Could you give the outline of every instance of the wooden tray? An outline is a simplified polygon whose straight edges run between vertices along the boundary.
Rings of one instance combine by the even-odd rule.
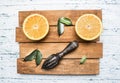
[[[99,58],[102,58],[103,54],[103,47],[102,43],[99,42],[99,38],[98,38],[95,40],[90,42],[86,42],[79,38],[76,34],[74,29],[76,20],[82,15],[88,13],[94,14],[97,15],[102,21],[102,14],[101,10],[49,10],[47,11],[20,11],[19,14],[19,27],[16,28],[16,41],[19,42],[20,50],[20,56],[17,60],[17,72],[23,74],[99,74]],[[50,28],[50,30],[48,34],[45,38],[41,40],[36,42],[36,41],[29,40],[24,34],[22,30],[22,24],[24,20],[28,15],[32,14],[35,13],[36,13],[44,15],[48,20]],[[79,47],[73,52],[65,56],[58,66],[53,69],[49,70],[46,71],[46,70],[41,69],[41,66],[44,60],[50,55],[58,52],[65,48],[67,44],[74,40],[80,41],[79,42]],[[34,60],[32,61],[24,62],[23,59],[26,56],[36,48],[38,48],[41,52],[43,54],[43,58],[42,63],[38,66],[37,67]],[[63,35],[59,37],[57,33],[57,26],[56,26],[58,18],[60,18],[61,17],[67,17],[71,19],[73,23],[73,26],[65,26],[65,31]],[[80,63],[79,65],[80,59],[83,55],[86,55],[88,59],[87,60],[84,64],[80,65]]]

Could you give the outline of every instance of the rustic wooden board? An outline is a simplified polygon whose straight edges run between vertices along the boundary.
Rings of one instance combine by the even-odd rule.
[[[35,49],[39,49],[43,55],[43,58],[47,58],[49,55],[60,52],[61,51],[69,44],[67,43],[20,43],[20,58],[23,58],[33,51]],[[103,49],[102,44],[103,43],[79,43],[79,47],[74,51],[71,53],[70,53],[63,58],[72,58],[70,59],[75,58],[80,58],[84,55],[86,55],[88,59],[89,58],[101,58],[103,54],[102,54],[103,52],[102,47]]]
[[[20,58],[17,59],[17,72],[23,74],[99,74],[99,58],[101,58],[103,56],[102,43],[97,43],[99,40],[99,38],[91,42],[86,42],[81,39],[76,35],[75,30],[75,23],[78,18],[79,17],[84,14],[89,13],[97,15],[102,21],[102,14],[101,10],[49,10],[47,11],[20,11],[19,14],[19,26],[20,27],[16,28],[16,41],[19,42],[20,46]],[[24,20],[28,15],[32,14],[35,13],[36,13],[44,15],[48,20],[50,26],[50,30],[47,36],[43,39],[39,41],[33,41],[28,39],[24,34],[22,30],[22,24]],[[43,62],[49,55],[59,52],[65,48],[69,41],[70,42],[74,40],[80,41],[79,46],[76,50],[69,54],[65,56],[58,66],[48,71],[41,69],[41,64],[42,66]],[[23,59],[26,56],[30,53],[36,48],[40,50],[43,55],[42,63],[37,67],[36,67],[34,59],[33,61],[24,62]],[[58,18],[63,17],[63,16],[71,19],[73,23],[73,26],[65,26],[65,32],[59,38],[57,31],[57,26],[56,28]],[[84,55],[86,55],[88,59],[87,59],[85,63],[81,65],[79,64],[80,60],[80,58]]]
[[[45,11],[20,11],[19,14],[19,26],[22,27],[23,22],[26,17],[31,14],[35,13],[40,14],[46,17],[49,23],[49,25],[57,25],[57,22],[58,18],[63,17],[67,17],[71,19],[74,26],[75,24],[75,23],[80,16],[87,13],[91,14],[95,14],[96,15],[101,19],[102,19],[102,14],[101,10],[49,10]]]
[[[40,65],[38,66],[37,67],[34,60],[32,61],[24,62],[23,59],[19,59],[21,58],[17,59],[17,72],[23,74],[69,74],[67,75],[72,74],[76,75],[79,74],[99,74],[99,59],[89,59],[83,64],[79,64],[80,59],[68,60],[70,59],[63,59],[58,66],[53,69],[49,70],[45,70],[41,69],[41,67],[44,61],[44,58],[42,61]]]
[[[55,26],[50,26],[50,29],[48,35],[43,39],[39,41],[33,41],[27,38],[24,34],[22,28],[16,28],[16,41],[19,42],[70,42],[74,40],[76,40],[80,42],[86,42],[84,41],[77,36],[75,32],[74,26],[66,26],[65,29],[64,33],[59,37],[57,31],[57,27]],[[95,40],[90,42],[95,42],[99,40],[99,38],[98,38]]]

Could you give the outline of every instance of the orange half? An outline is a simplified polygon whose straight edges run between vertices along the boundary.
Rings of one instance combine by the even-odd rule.
[[[49,29],[49,25],[47,20],[43,15],[37,14],[31,14],[33,15],[28,15],[30,16],[26,17],[23,23],[23,31],[24,33],[29,39],[34,40],[40,40],[44,38],[48,33]]]
[[[103,29],[101,20],[100,19],[100,18],[93,14],[85,14],[81,16],[80,16],[76,22],[75,26],[75,30],[77,34],[80,38],[84,40],[89,41],[93,40],[99,37]]]

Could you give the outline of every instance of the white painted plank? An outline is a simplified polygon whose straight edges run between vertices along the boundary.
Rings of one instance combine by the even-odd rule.
[[[92,1],[86,0],[58,0],[60,1],[56,0],[46,0],[42,1],[36,0],[1,0],[0,3],[0,5],[28,5],[28,4],[32,5],[35,4],[33,5],[42,4],[55,4],[60,3],[58,4],[63,3],[61,4],[65,3],[74,4],[72,3],[77,4],[88,4],[86,5],[93,4],[107,4],[105,5],[114,4],[112,5],[120,4],[120,1],[118,0],[90,0]]]
[[[95,80],[100,80],[109,79],[113,80],[115,79],[119,80],[120,74],[119,76],[120,70],[119,72],[120,68],[120,61],[118,61],[118,57],[119,59],[120,57],[111,56],[110,54],[110,56],[106,58],[102,58],[105,60],[101,60],[101,64],[102,64],[100,67],[100,71],[101,71],[99,75],[87,75],[81,76],[83,75],[76,75],[78,76],[74,75],[73,76],[65,75],[67,76],[61,75],[51,75],[53,76],[49,75],[29,75],[17,74],[16,65],[16,59],[12,60],[9,60],[9,61],[5,59],[1,61],[0,62],[1,63],[2,63],[0,67],[1,74],[0,78],[9,79],[7,78],[16,79],[14,78],[19,79],[27,80],[29,79],[33,80],[35,79],[40,80],[44,79],[45,80],[55,80],[53,79],[62,80],[67,80],[65,79],[71,80],[69,79],[74,80],[83,80],[81,79],[88,80],[92,80],[90,79]],[[114,63],[116,64],[113,64]]]
[[[103,42],[103,55],[107,55],[106,56],[109,54],[120,54],[120,50],[119,52],[120,48],[120,41],[119,43],[120,39],[120,36],[101,36],[101,38],[100,42]],[[6,40],[4,38],[4,43],[3,41],[0,45],[1,49],[0,47],[1,51],[0,49],[0,54],[9,55],[10,53],[17,54],[15,53],[19,52],[19,50],[18,43],[12,43],[15,41],[13,40],[6,39]],[[8,41],[12,42],[11,43],[7,42]],[[1,38],[0,40],[1,42]]]
[[[8,42],[14,43],[16,40],[16,35],[15,37],[16,33],[15,29],[2,29],[1,31],[0,29],[1,34],[0,35],[0,43],[4,43],[2,42],[6,43],[10,43]],[[116,29],[112,28],[114,29],[104,29],[103,34],[102,32],[101,38],[104,37],[104,36],[109,38],[110,40],[110,36],[115,36],[113,38],[119,37],[118,38],[120,37],[120,29]],[[105,39],[104,38],[104,40],[105,40]],[[106,39],[106,41],[107,41],[107,40]],[[119,41],[119,40],[118,39],[118,41]]]
[[[60,80],[56,79],[52,80],[48,80],[44,79],[46,80],[40,79],[42,80],[32,79],[26,79],[28,80],[24,79],[19,79],[13,78],[15,79],[11,79],[7,78],[9,79],[2,79],[0,82],[3,83],[23,83],[21,82],[30,83],[79,83],[77,82],[84,83],[119,83],[120,81],[120,80],[92,80],[94,79],[86,80],[80,79],[76,80],[72,79],[71,80],[67,79],[63,80],[62,79]]]
[[[70,4],[66,5],[48,5],[51,7],[49,7],[45,5],[32,6],[28,5],[24,6],[1,6],[0,17],[1,18],[0,21],[0,29],[13,29],[18,26],[18,11],[27,10],[47,10],[45,9],[49,10],[51,9],[55,10],[58,9],[56,10],[67,9],[76,9],[74,10],[78,9],[81,10],[79,9],[83,9],[83,6],[84,5],[76,5],[78,7],[73,6],[75,5],[69,5]],[[102,33],[106,35],[107,33],[110,34],[111,34],[111,31],[118,34],[120,33],[120,25],[119,27],[120,22],[118,17],[120,16],[120,10],[119,12],[120,5],[108,5],[110,6],[106,5],[108,6],[104,5],[86,5],[88,6],[84,6],[84,10],[85,9],[91,9],[95,8],[98,9],[102,9],[103,15],[103,26],[105,30],[109,30],[105,33],[104,32]],[[9,12],[8,10],[9,8]]]

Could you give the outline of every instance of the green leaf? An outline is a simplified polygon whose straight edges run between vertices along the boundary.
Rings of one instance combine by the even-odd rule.
[[[83,56],[80,61],[80,64],[82,64],[86,61],[87,57],[85,56]]]
[[[58,25],[57,23],[58,30],[58,34],[59,36],[63,34],[64,32],[64,25],[72,25],[72,21],[68,18],[64,17],[62,17],[58,19]]]
[[[69,18],[63,17],[61,19],[60,17],[60,22],[66,25],[72,25],[72,22]]]
[[[23,61],[32,61],[36,56],[38,50],[37,49],[35,50],[23,59],[25,60]]]
[[[41,62],[42,60],[42,55],[40,51],[39,50],[37,52],[36,59],[35,59],[37,67]]]
[[[60,18],[58,21],[57,27],[58,25],[58,34],[59,36],[63,34],[64,32],[64,24],[60,22]]]

